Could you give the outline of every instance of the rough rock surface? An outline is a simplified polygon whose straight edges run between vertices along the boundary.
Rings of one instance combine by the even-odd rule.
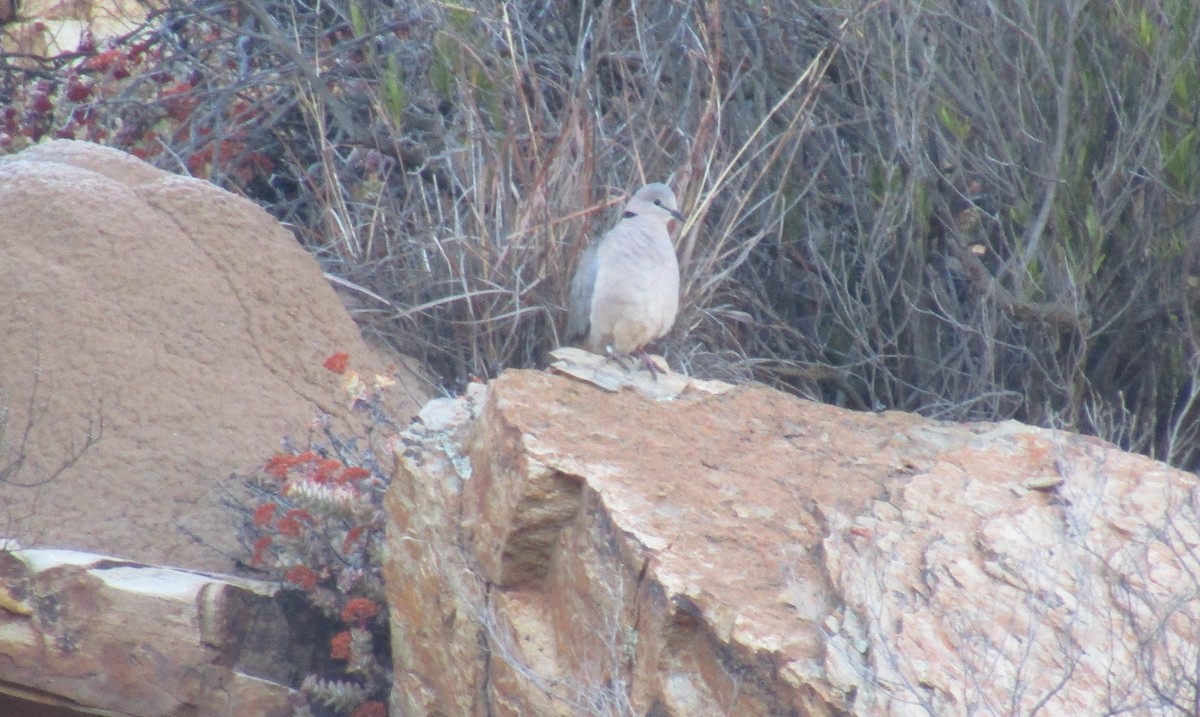
[[[132,0],[5,0],[0,0],[0,51],[47,56],[76,51],[85,32],[91,32],[95,40],[99,41],[133,31],[148,15],[151,4]]]
[[[462,399],[433,401],[397,446],[402,468],[389,493],[389,585],[396,670],[393,711],[407,715],[731,715],[1166,714],[1170,698],[1192,705],[1200,637],[1200,562],[1196,478],[1094,439],[1009,423],[954,425],[900,413],[853,413],[749,385],[720,393],[685,390],[672,400],[656,401],[632,389],[608,394],[587,383],[546,373],[511,371]]]
[[[338,378],[321,367],[333,352],[348,351],[356,368],[384,372],[386,363],[368,348],[312,258],[262,208],[202,181],[168,174],[119,151],[81,142],[54,141],[0,159],[0,401],[7,427],[0,441],[0,534],[28,545],[90,550],[142,562],[227,571],[233,563],[213,548],[237,553],[230,513],[219,505],[218,481],[261,464],[288,434],[303,442],[319,410],[337,416],[349,411]],[[394,410],[400,422],[424,401],[423,385],[407,372],[398,376],[412,399]],[[84,450],[89,434],[99,439]]]
[[[30,715],[40,708],[47,714],[102,714],[138,716],[201,715],[208,717],[282,716],[292,714],[290,683],[296,682],[294,641],[306,636],[294,634],[288,620],[297,606],[273,584],[217,577],[64,550],[20,550],[0,554],[0,714]]]

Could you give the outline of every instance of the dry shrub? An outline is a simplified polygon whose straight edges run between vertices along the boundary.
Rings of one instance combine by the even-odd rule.
[[[1005,0],[979,3],[893,3],[866,18],[862,37],[874,40],[843,51],[845,82],[821,96],[820,111],[854,104],[855,110],[816,123],[831,151],[816,191],[805,205],[795,233],[779,243],[793,258],[779,283],[800,289],[800,304],[771,303],[776,326],[803,326],[823,349],[812,360],[850,372],[849,387],[869,406],[898,407],[946,418],[1009,418],[1088,431],[1184,466],[1196,464],[1195,241],[1200,180],[1195,119],[1200,108],[1200,14],[1187,2],[1102,5]],[[782,269],[766,260],[755,266],[763,280]]]
[[[541,365],[560,338],[569,272],[586,242],[614,220],[616,201],[645,181],[669,180],[691,216],[677,233],[685,294],[676,330],[661,344],[673,365],[700,375],[761,380],[817,399],[863,409],[897,408],[953,420],[1009,418],[1086,431],[1189,468],[1197,463],[1196,243],[1200,192],[1200,14],[1189,0],[1142,0],[1121,4],[1039,0],[840,2],[668,0],[388,3],[381,0],[332,0],[312,5],[278,0],[173,3],[131,42],[151,40],[159,63],[196,103],[182,120],[178,86],[155,116],[126,99],[112,95],[92,109],[157,131],[160,165],[201,174],[254,197],[277,213],[360,303],[355,314],[365,326],[427,362],[451,389],[509,367]]]

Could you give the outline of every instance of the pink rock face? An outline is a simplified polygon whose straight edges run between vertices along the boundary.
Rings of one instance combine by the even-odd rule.
[[[391,490],[388,576],[397,672],[392,707],[400,714],[904,715],[982,713],[1080,715],[1127,707],[1131,714],[1152,714],[1180,684],[1170,680],[1198,633],[1195,478],[1096,440],[1011,423],[953,425],[899,413],[865,414],[814,404],[757,386],[714,394],[685,390],[672,401],[653,401],[634,391],[610,392],[547,373],[509,372],[468,400],[434,402],[398,446],[403,468]]]
[[[226,571],[233,563],[218,551],[238,555],[231,514],[219,505],[217,482],[261,464],[288,434],[303,440],[319,410],[342,413],[348,403],[337,377],[321,367],[326,356],[347,351],[360,371],[383,371],[384,363],[367,347],[313,259],[262,208],[202,181],[168,174],[121,152],[82,142],[55,141],[0,159],[0,402],[8,426],[0,443],[0,470],[21,463],[0,485],[0,537],[18,538],[24,545],[84,549],[141,561]],[[419,403],[398,407],[398,419]],[[418,398],[422,390],[416,381],[407,381]],[[100,439],[83,451],[90,434]]]

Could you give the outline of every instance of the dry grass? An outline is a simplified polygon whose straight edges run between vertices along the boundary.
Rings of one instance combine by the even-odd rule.
[[[840,2],[820,7],[794,0],[415,3],[333,0],[312,6],[276,0],[177,3],[160,16],[174,31],[154,34],[163,67],[188,80],[198,107],[155,160],[173,169],[196,171],[258,199],[289,224],[341,285],[354,287],[361,324],[432,367],[450,390],[508,367],[538,366],[560,339],[568,278],[579,253],[615,218],[614,204],[644,181],[669,180],[691,216],[677,233],[685,296],[676,329],[661,346],[674,366],[705,376],[760,380],[816,399],[863,409],[896,408],[952,420],[1009,418],[1091,432],[1184,467],[1200,463],[1196,325],[1200,130],[1200,12],[1187,0],[1111,4],[1033,0]],[[132,127],[149,124],[128,95],[97,107]],[[218,160],[193,162],[214,135],[238,138]]]

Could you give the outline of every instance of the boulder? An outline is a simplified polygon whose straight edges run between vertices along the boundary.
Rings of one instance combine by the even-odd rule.
[[[134,0],[15,0],[0,0],[0,52],[48,57],[77,50],[85,33],[90,33],[97,42],[134,32],[147,18],[156,4]]]
[[[656,717],[709,715],[1164,714],[1173,700],[1193,705],[1200,627],[1200,542],[1196,477],[1098,440],[1009,422],[949,424],[898,412],[858,413],[802,400],[759,386],[690,388],[642,393],[635,378],[621,391],[546,372],[511,371],[462,398],[434,400],[396,444],[400,468],[386,498],[389,521],[387,576],[396,669],[391,708],[403,715],[636,714]],[[567,350],[559,364],[596,361]]]
[[[0,428],[0,537],[18,537],[25,545],[88,550],[140,562],[228,572],[243,553],[236,541],[233,515],[221,505],[219,482],[262,464],[289,434],[303,445],[318,412],[344,418],[350,409],[339,378],[321,366],[332,353],[348,352],[353,366],[367,372],[387,372],[388,360],[366,345],[315,261],[260,207],[201,180],[173,175],[116,150],[82,142],[52,141],[0,159]],[[394,417],[402,423],[425,398],[423,384],[401,365]]]
[[[297,646],[311,650],[302,631],[294,629],[298,607],[293,594],[279,591],[275,584],[208,575],[65,550],[18,550],[0,553],[0,712],[7,715],[97,714],[148,717],[191,715],[210,717],[284,717],[292,714]]]

